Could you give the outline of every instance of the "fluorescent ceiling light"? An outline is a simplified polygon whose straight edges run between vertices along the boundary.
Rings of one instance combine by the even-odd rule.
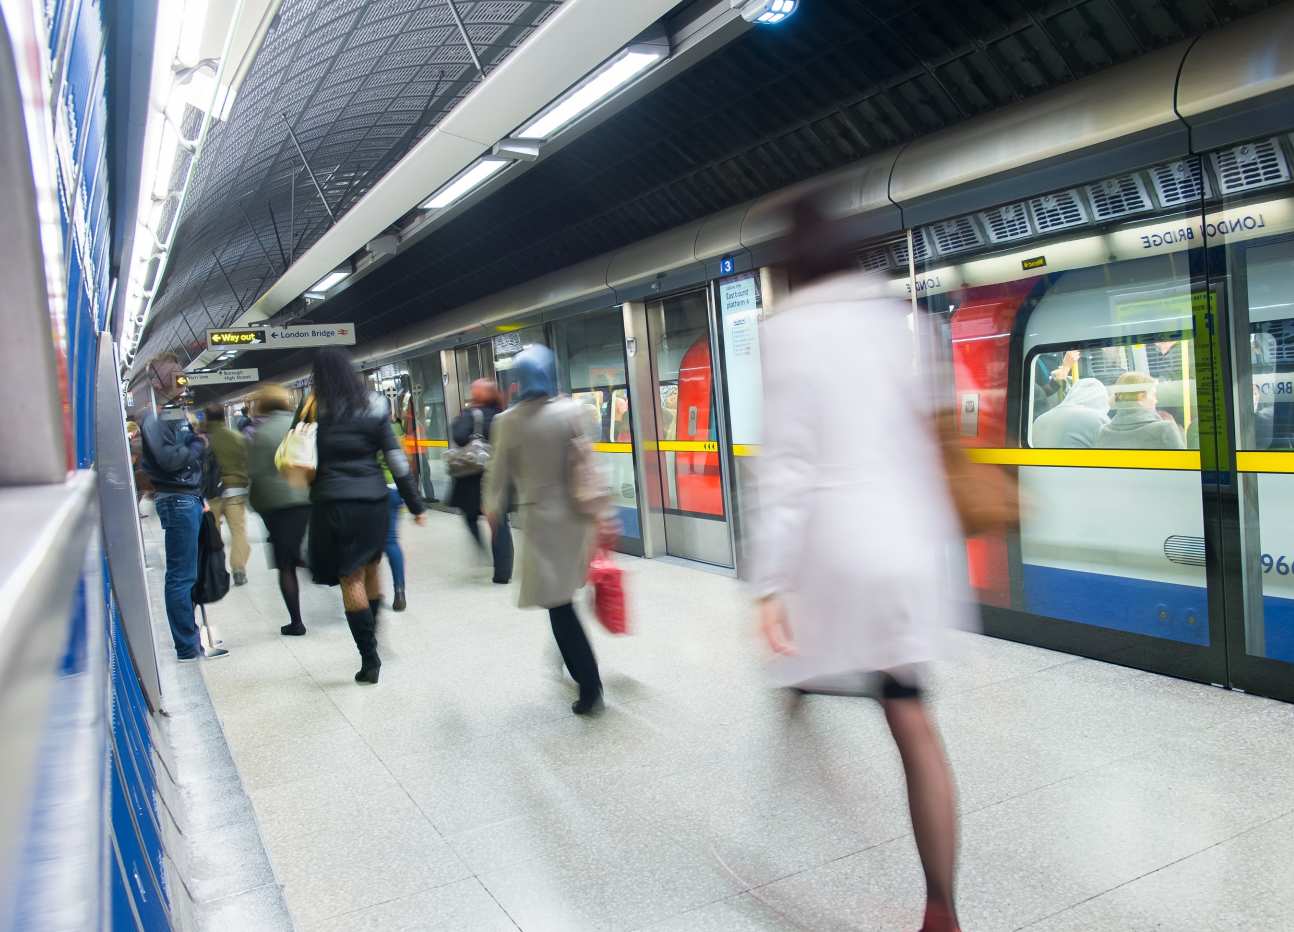
[[[495,175],[500,170],[511,163],[507,160],[492,158],[485,158],[480,160],[435,194],[421,206],[431,209],[440,209],[451,205]]]
[[[331,289],[350,276],[351,272],[348,270],[340,269],[330,272],[308,289],[308,293],[318,293],[321,295]]]
[[[783,21],[795,12],[798,6],[798,0],[732,0],[732,9],[740,9],[742,17],[749,22],[763,24],[776,24]]]
[[[549,138],[647,69],[664,58],[667,53],[665,49],[648,46],[635,46],[604,66],[562,98],[554,105],[515,134],[516,138],[539,139]]]

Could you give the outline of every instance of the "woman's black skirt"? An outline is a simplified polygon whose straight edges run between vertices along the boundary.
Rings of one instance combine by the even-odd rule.
[[[310,521],[312,509],[311,505],[302,505],[266,512],[261,516],[268,530],[272,561],[275,568],[293,568],[304,564],[303,544]]]
[[[337,585],[343,577],[350,576],[369,564],[380,560],[384,552],[388,530],[389,514],[388,500],[384,498],[376,501],[336,501],[315,503],[312,507],[309,542],[309,564],[315,583],[326,585]]]

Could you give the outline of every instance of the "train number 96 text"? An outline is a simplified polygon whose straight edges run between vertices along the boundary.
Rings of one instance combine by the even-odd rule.
[[[1264,574],[1275,572],[1279,575],[1289,575],[1294,567],[1289,557],[1285,555],[1279,555],[1273,556],[1272,554],[1262,553],[1260,559]]]

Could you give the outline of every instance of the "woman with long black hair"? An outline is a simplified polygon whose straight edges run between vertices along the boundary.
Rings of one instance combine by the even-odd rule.
[[[340,585],[347,620],[362,662],[354,680],[361,683],[377,684],[381,665],[376,642],[377,612],[381,602],[379,566],[386,546],[390,516],[386,479],[377,455],[381,453],[402,498],[419,525],[424,522],[425,507],[417,491],[407,458],[393,431],[385,398],[369,390],[343,350],[325,347],[316,354],[313,367],[313,389],[316,406],[318,467],[311,491],[312,509],[309,546],[310,565],[316,584]]]

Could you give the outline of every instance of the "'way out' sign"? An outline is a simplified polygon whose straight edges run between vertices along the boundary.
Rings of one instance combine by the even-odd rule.
[[[245,350],[262,350],[289,349],[332,345],[337,346],[356,345],[354,323],[339,323],[337,324],[299,325],[284,327],[254,327],[217,330],[208,330],[208,347],[213,348],[226,348],[233,347]]]

